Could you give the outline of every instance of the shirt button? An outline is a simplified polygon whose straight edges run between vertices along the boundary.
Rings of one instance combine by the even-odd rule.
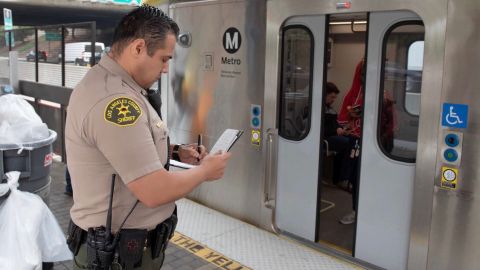
[[[161,122],[157,122],[156,125],[159,129],[162,125],[162,123]]]

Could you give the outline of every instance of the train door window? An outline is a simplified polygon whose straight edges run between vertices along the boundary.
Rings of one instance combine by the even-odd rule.
[[[408,49],[407,68],[406,89],[405,94],[405,108],[408,113],[418,116],[420,111],[420,98],[421,82],[423,66],[423,61],[424,41],[415,41],[410,45]]]
[[[418,123],[420,110],[421,88],[423,64],[423,49],[424,35],[425,31],[422,23],[415,21],[398,23],[390,28],[385,35],[383,44],[382,77],[380,92],[380,98],[378,132],[378,139],[380,147],[385,154],[391,158],[402,161],[414,163],[416,154],[418,130]]]
[[[314,45],[313,36],[310,30],[304,26],[294,25],[283,28],[283,33],[282,56],[282,64],[281,83],[279,109],[279,135],[286,139],[299,141],[305,138],[308,134],[310,129],[311,121],[312,85],[313,53]]]

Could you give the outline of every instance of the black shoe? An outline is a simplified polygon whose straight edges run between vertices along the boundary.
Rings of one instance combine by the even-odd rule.
[[[73,196],[73,192],[69,191],[65,191],[64,194],[71,197]]]

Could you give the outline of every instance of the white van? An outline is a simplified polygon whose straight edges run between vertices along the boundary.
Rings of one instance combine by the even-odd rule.
[[[75,63],[75,65],[86,65],[90,63],[91,51],[91,42],[76,42],[72,43],[65,43],[65,63]],[[104,43],[100,42],[95,42],[95,61],[97,64],[102,54],[105,49]],[[61,55],[59,55],[59,59],[61,59]]]

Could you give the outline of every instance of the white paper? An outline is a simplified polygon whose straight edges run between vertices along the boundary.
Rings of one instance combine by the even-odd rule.
[[[211,154],[216,154],[220,151],[225,152],[227,152],[232,145],[236,140],[239,134],[239,131],[234,129],[226,129],[217,141],[210,151]]]
[[[239,135],[243,133],[238,130],[232,129],[226,129],[219,138],[214,145],[210,151],[210,154],[216,154],[220,151],[225,152],[227,152],[233,144],[237,139]],[[170,159],[170,166],[171,166],[184,169],[189,169],[194,168],[198,165],[194,165]]]
[[[170,162],[170,166],[171,166],[184,169],[190,169],[196,167],[196,165],[194,165],[186,163],[180,162],[176,160],[171,159]]]

